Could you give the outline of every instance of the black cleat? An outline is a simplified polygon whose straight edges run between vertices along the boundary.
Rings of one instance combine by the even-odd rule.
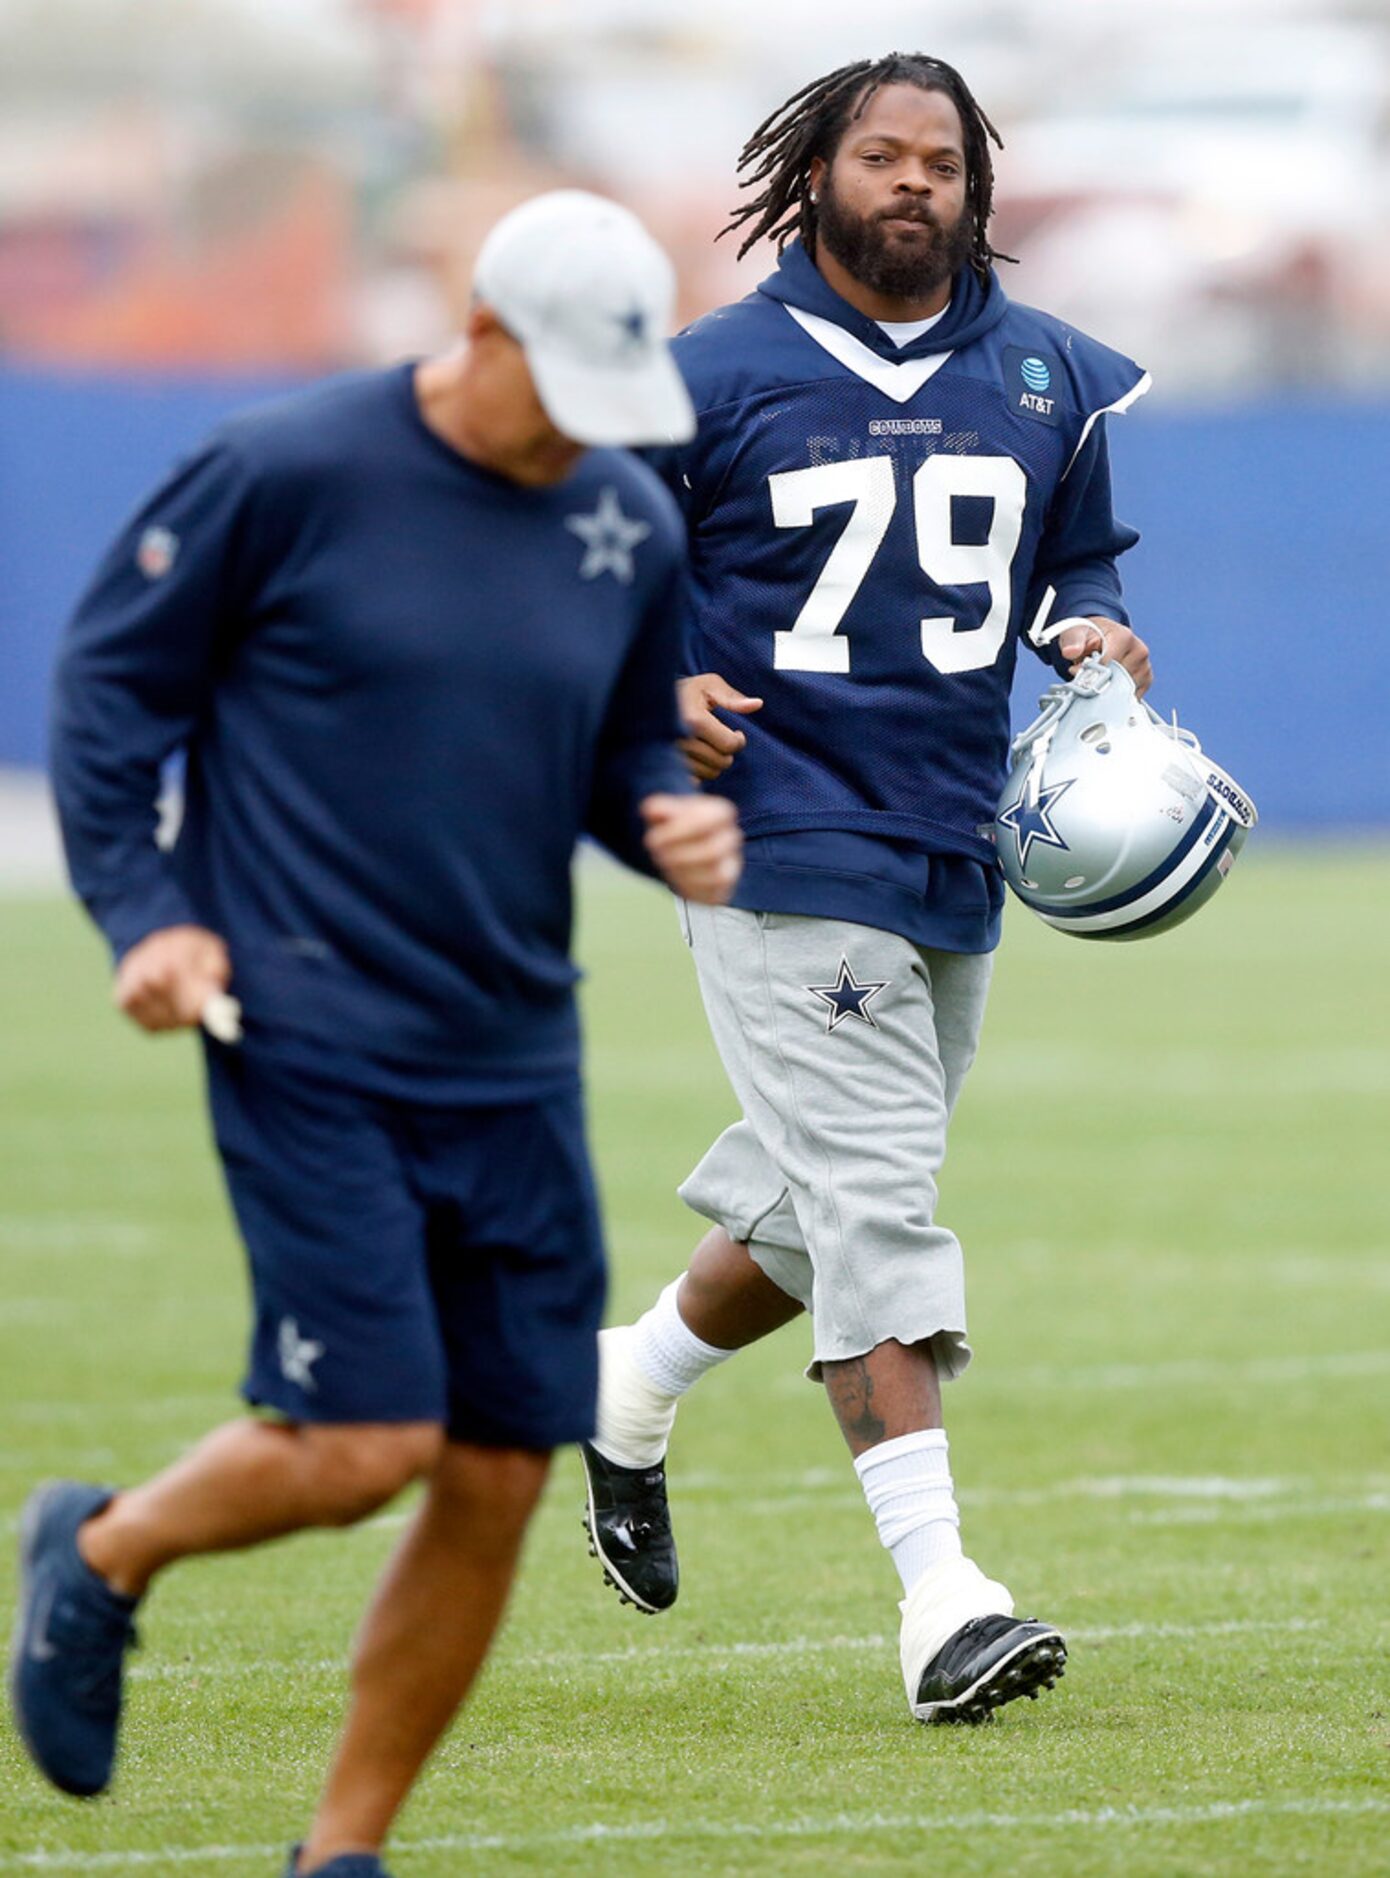
[[[994,1710],[1021,1696],[1037,1697],[1041,1690],[1053,1687],[1065,1670],[1067,1643],[1056,1628],[1040,1621],[993,1614],[973,1618],[956,1631],[923,1669],[912,1712],[923,1721],[975,1724],[992,1718]]]
[[[621,1602],[630,1603],[646,1615],[668,1609],[676,1600],[679,1581],[678,1559],[670,1521],[664,1462],[649,1468],[628,1468],[607,1460],[590,1442],[579,1444],[587,1483],[587,1504],[583,1522],[589,1537],[590,1552],[604,1567],[604,1582],[617,1590]]]

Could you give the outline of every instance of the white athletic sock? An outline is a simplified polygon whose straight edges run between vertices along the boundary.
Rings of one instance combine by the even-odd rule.
[[[598,1424],[594,1443],[608,1459],[627,1467],[652,1467],[664,1457],[679,1398],[710,1369],[734,1353],[706,1343],[687,1327],[675,1302],[680,1280],[676,1280],[662,1292],[652,1307],[633,1326],[617,1327],[600,1333],[600,1379]]]
[[[641,1371],[655,1387],[676,1399],[689,1390],[703,1375],[735,1352],[707,1344],[688,1327],[679,1311],[677,1295],[682,1279],[677,1279],[665,1288],[654,1304],[635,1325],[632,1354]]]
[[[949,1467],[947,1435],[943,1429],[919,1431],[878,1444],[855,1459],[854,1465],[874,1517],[882,1544],[890,1551],[906,1596],[930,1566],[962,1556],[958,1514]]]

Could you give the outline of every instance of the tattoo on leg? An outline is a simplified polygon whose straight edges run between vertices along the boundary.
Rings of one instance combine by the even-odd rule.
[[[862,1356],[825,1365],[823,1373],[827,1392],[842,1430],[853,1447],[857,1444],[864,1449],[882,1442],[885,1436],[885,1424],[872,1407],[874,1384],[866,1358]]]

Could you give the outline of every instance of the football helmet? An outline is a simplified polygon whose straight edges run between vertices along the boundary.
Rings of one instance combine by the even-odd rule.
[[[1253,803],[1231,778],[1204,754],[1194,734],[1162,719],[1139,698],[1127,670],[1092,653],[1069,682],[1053,685],[1040,701],[1040,716],[1012,742],[1010,772],[998,805],[993,832],[1006,879],[1015,894],[1056,929],[1091,939],[1130,940],[1163,932],[1185,921],[1216,892],[1257,819]]]

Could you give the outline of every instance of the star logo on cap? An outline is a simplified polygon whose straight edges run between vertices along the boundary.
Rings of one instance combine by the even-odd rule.
[[[647,339],[647,314],[640,306],[634,306],[628,313],[613,316],[629,344],[634,347],[645,346]]]
[[[1026,793],[997,817],[1000,825],[1009,829],[1015,836],[1020,867],[1026,866],[1031,847],[1036,841],[1063,851],[1070,847],[1058,832],[1051,819],[1051,810],[1058,799],[1071,785],[1073,779],[1068,779],[1050,788],[1041,790],[1036,804],[1026,802]]]
[[[868,1007],[870,1000],[886,988],[888,981],[860,983],[855,978],[846,958],[841,958],[837,983],[833,985],[805,987],[828,1007],[827,1034],[832,1033],[847,1017],[856,1017],[870,1027],[878,1028],[876,1020]]]
[[[602,491],[593,514],[577,514],[566,517],[564,526],[583,541],[585,550],[578,571],[581,579],[591,580],[610,572],[620,584],[631,584],[635,574],[633,550],[651,534],[651,524],[626,516],[621,509],[615,488],[607,486]]]

